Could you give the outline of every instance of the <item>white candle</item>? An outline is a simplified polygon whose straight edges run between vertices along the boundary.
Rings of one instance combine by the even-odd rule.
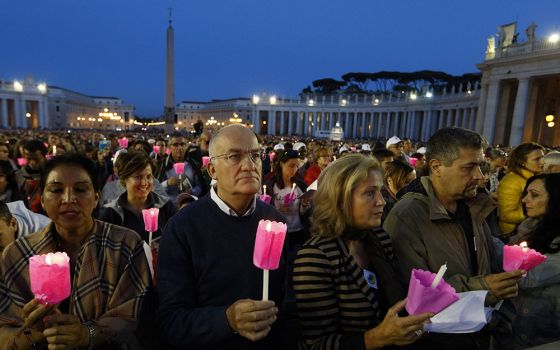
[[[56,145],[53,145],[52,151],[52,155],[55,156],[56,156],[57,152],[57,148]]]
[[[291,194],[293,194],[296,186],[296,183],[293,183],[291,191]]]
[[[442,279],[447,269],[446,262],[445,264],[441,266],[438,272],[431,285],[431,288],[436,288]]]
[[[521,248],[522,246],[522,251],[525,252],[527,252],[529,248],[528,247],[527,243],[525,242],[521,242],[520,245]]]
[[[268,300],[269,288],[269,270],[265,269],[263,269],[263,301],[264,301]]]
[[[263,195],[266,194],[266,185],[263,185]]]

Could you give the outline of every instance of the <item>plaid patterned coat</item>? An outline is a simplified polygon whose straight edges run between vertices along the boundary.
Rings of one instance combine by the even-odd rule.
[[[94,321],[102,332],[114,340],[115,344],[133,344],[137,341],[134,336],[143,300],[151,284],[151,278],[147,260],[143,248],[143,242],[135,232],[125,228],[95,220],[93,232],[82,246],[77,260],[73,275],[69,313],[78,316],[82,322]],[[18,327],[22,326],[21,311],[24,305],[35,297],[30,289],[29,272],[29,258],[34,255],[55,252],[58,246],[53,235],[54,227],[52,223],[41,231],[20,238],[6,248],[2,255],[0,282],[0,329],[4,327]]]

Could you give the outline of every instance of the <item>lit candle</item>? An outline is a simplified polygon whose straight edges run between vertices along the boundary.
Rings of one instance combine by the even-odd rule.
[[[257,229],[254,251],[253,260],[254,265],[263,270],[263,300],[268,300],[269,288],[269,270],[273,270],[278,268],[287,229],[287,225],[284,223],[265,220],[260,220]]]
[[[527,243],[528,242],[523,241],[525,242],[522,242],[519,244],[522,249],[523,252],[527,252],[529,249]]]
[[[53,145],[52,154],[54,156],[56,156],[57,152],[57,148],[56,145]]]
[[[31,290],[34,294],[36,299],[42,303],[51,305],[58,304],[69,296],[71,292],[70,273],[70,260],[67,254],[63,252],[51,253],[41,255],[34,255],[29,260],[29,273]]]
[[[263,192],[261,193],[266,194],[266,185],[263,185]]]
[[[151,208],[149,209],[143,209],[142,212],[145,228],[145,230],[150,233],[149,234],[148,245],[151,246],[153,232],[156,232],[158,229],[158,221],[159,209],[157,208]]]
[[[203,167],[207,167],[210,161],[210,157],[208,156],[203,156],[202,159],[202,165]]]
[[[438,272],[431,285],[431,288],[436,288],[442,279],[447,269],[446,262],[445,264],[441,266]]]

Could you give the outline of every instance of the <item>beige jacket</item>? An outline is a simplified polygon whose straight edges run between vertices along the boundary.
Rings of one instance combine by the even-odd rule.
[[[441,265],[447,263],[447,271],[444,279],[459,292],[489,289],[482,277],[498,270],[498,258],[491,233],[485,219],[496,206],[495,202],[489,197],[479,196],[465,201],[470,210],[473,226],[475,244],[478,260],[478,272],[475,276],[471,274],[471,266],[466,237],[461,227],[452,220],[444,207],[435,196],[432,185],[428,177],[421,177],[421,183],[425,193],[417,192],[409,192],[394,206],[385,221],[383,228],[392,237],[397,264],[401,269],[401,277],[405,283],[409,283],[411,270],[415,268],[437,272]],[[486,300],[493,303],[495,299],[490,297]]]

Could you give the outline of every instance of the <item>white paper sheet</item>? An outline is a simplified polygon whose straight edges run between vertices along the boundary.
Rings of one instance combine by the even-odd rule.
[[[449,306],[430,319],[431,323],[425,325],[425,331],[437,333],[467,333],[476,332],[483,328],[491,317],[493,309],[484,307],[484,302],[488,291],[483,290],[479,291],[474,291],[458,293],[459,300]]]

